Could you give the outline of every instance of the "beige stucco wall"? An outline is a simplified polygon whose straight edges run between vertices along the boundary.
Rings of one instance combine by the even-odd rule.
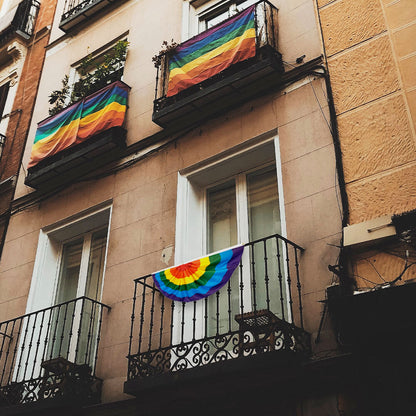
[[[122,387],[126,377],[133,279],[166,267],[166,254],[170,266],[174,261],[177,178],[179,171],[277,128],[279,137],[285,210],[288,238],[306,249],[301,258],[305,326],[315,340],[323,306],[318,302],[325,298],[325,288],[333,281],[327,265],[336,263],[341,232],[341,218],[333,145],[328,125],[329,116],[324,81],[310,77],[280,92],[252,101],[178,138],[168,146],[125,169],[105,178],[73,184],[63,191],[12,217],[0,266],[0,315],[2,320],[24,314],[31,280],[40,230],[109,199],[113,204],[103,297],[102,301],[113,308],[104,318],[97,375],[104,379],[103,401],[110,401],[123,398]],[[63,75],[69,71],[70,65],[101,46],[128,31],[129,48],[124,80],[132,87],[127,118],[128,144],[132,144],[161,129],[151,122],[155,70],[150,59],[159,50],[162,40],[180,37],[182,1],[165,0],[155,14],[153,0],[128,1],[113,13],[89,26],[75,36],[58,39],[49,47],[29,137],[33,139],[37,122],[47,115],[47,98],[51,90],[59,87]],[[280,48],[288,69],[292,68],[296,57],[306,54],[306,60],[319,56],[321,52],[313,1],[275,1],[279,8]],[[335,347],[328,321],[321,335],[322,343],[313,346],[316,352]],[[18,197],[32,191],[23,185],[24,174],[19,179]],[[27,165],[31,143],[27,144],[23,164]]]
[[[350,223],[354,224],[384,215],[390,215],[413,209],[416,203],[416,186],[411,179],[416,173],[415,123],[416,119],[414,92],[416,84],[415,73],[415,61],[416,43],[413,35],[416,25],[416,3],[411,0],[390,1],[386,0],[343,0],[331,1],[319,0],[318,4],[324,40],[335,100],[350,208]]]

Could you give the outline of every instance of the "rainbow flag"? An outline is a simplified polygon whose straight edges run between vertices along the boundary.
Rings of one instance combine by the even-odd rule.
[[[240,262],[244,246],[237,246],[193,261],[152,274],[155,284],[165,297],[178,301],[189,302],[204,298],[216,292],[226,284],[237,266]]]
[[[83,142],[95,135],[112,127],[119,127],[123,124],[127,107],[127,98],[130,87],[120,81],[116,81],[94,93],[65,109],[59,113],[46,119],[39,123],[37,129],[29,163],[28,168],[32,167],[42,160],[56,154],[69,147]]]
[[[169,61],[169,79],[167,97],[172,96],[217,74],[236,63],[255,56],[256,52],[255,7],[255,4],[244,11],[196,36],[178,46]]]

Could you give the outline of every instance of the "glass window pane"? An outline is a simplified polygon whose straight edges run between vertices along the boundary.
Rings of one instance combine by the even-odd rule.
[[[225,20],[230,17],[230,13],[228,9],[220,12],[219,13],[209,17],[210,18],[205,19],[206,25],[206,29],[208,29]]]
[[[276,170],[270,169],[261,170],[248,175],[247,176],[248,199],[250,240],[254,240],[281,232],[280,212],[279,207]]]
[[[274,312],[277,316],[282,317],[286,294],[282,273],[284,269],[283,258],[283,248],[279,240],[271,238],[264,241],[257,242],[253,247],[250,253],[250,261],[252,265],[251,274],[251,279],[255,281],[256,293],[252,292],[252,302],[256,304],[257,309],[268,309]],[[267,237],[271,235],[281,233],[281,226],[276,172],[274,167],[260,170],[247,176],[249,223],[250,240],[253,241]]]
[[[59,279],[59,285],[56,303],[65,302],[76,298],[77,292],[81,260],[83,241],[83,239],[78,239],[75,241],[64,244],[63,248]]]
[[[96,232],[92,235],[91,248],[88,267],[87,283],[86,288],[86,296],[92,299],[97,300],[101,300],[101,290],[103,274],[104,262],[106,246],[107,229],[103,229]]]
[[[214,252],[237,244],[237,228],[236,207],[235,184],[233,180],[218,187],[213,188],[209,190],[207,195],[208,201],[208,252]]]
[[[207,194],[208,204],[208,252],[213,252],[221,250],[237,244],[236,190],[234,181],[230,181],[226,183],[210,189]],[[207,334],[210,336],[217,334],[223,334],[231,330],[236,330],[236,324],[234,320],[234,316],[238,311],[239,301],[238,278],[238,273],[234,272],[230,279],[230,296],[228,296],[228,286],[226,285],[220,289],[218,299],[216,294],[208,297],[208,323]]]
[[[59,283],[56,301],[55,303],[58,304],[71,301],[77,297],[78,286],[82,252],[83,246],[83,239],[81,238],[74,241],[64,244],[62,250],[62,255],[59,278]],[[60,356],[67,357],[70,349],[70,339],[68,335],[72,330],[74,316],[74,312],[75,305],[73,301],[64,306],[53,310],[50,320],[51,324],[49,337],[50,341],[48,347],[47,358],[51,359]]]

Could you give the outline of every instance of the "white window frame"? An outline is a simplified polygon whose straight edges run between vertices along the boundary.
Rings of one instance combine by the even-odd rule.
[[[284,207],[284,201],[282,177],[282,170],[280,158],[279,139],[277,135],[270,138],[252,141],[252,145],[249,144],[241,149],[237,149],[226,153],[204,163],[187,169],[178,173],[177,215],[176,220],[175,259],[175,264],[180,264],[205,254],[206,246],[206,203],[205,189],[222,181],[216,180],[207,183],[207,186],[198,186],[193,183],[193,179],[198,175],[202,175],[209,170],[213,171],[218,166],[222,166],[242,155],[247,155],[255,150],[267,145],[273,144],[274,148],[274,159],[276,164],[277,182],[279,197],[279,204],[281,220],[282,236],[286,237],[286,223]],[[239,205],[237,209],[241,215],[247,216],[247,214],[242,214],[241,210],[247,211],[247,206]],[[268,163],[261,163],[243,171],[247,172]],[[190,235],[199,235],[198,240],[190,239]],[[202,215],[190,215],[191,211],[202,213]],[[241,240],[238,244],[243,244],[249,242]],[[244,234],[248,236],[248,229]],[[192,217],[192,223],[188,220]]]
[[[92,55],[93,59],[97,59],[105,55],[110,49],[116,45],[118,41],[122,40],[123,41],[128,41],[127,32],[114,39],[103,46],[99,48],[93,52],[89,53],[85,56],[72,64],[69,73],[69,79],[68,83],[70,87],[70,92],[68,96],[68,100],[67,104],[69,104],[70,96],[72,92],[74,84],[79,80],[81,76],[79,71],[82,60],[86,58],[90,54]],[[122,80],[124,77],[124,70],[123,72]]]
[[[88,210],[81,214],[45,228],[40,233],[32,280],[26,308],[26,314],[50,307],[54,305],[58,291],[59,283],[60,265],[62,257],[62,248],[65,243],[75,238],[92,232],[107,225],[107,237],[102,279],[101,294],[104,282],[112,207],[110,203],[106,203],[92,210]],[[71,341],[69,359],[75,359],[76,341],[77,341],[74,337]],[[20,356],[24,339],[20,339],[18,348],[19,356],[16,360],[16,363],[21,361]],[[39,373],[41,363],[38,361],[33,369],[26,370]],[[17,367],[15,367],[13,379],[19,382],[21,375],[19,376]],[[79,319],[75,318],[73,332],[77,333],[79,323]],[[77,304],[75,311],[75,316],[80,316],[81,310],[81,305]],[[90,229],[84,232],[81,229],[90,223]],[[25,359],[33,366],[33,361],[30,357]],[[88,266],[89,255],[87,258],[87,268]],[[84,279],[84,287],[87,280]],[[34,351],[30,351],[31,356]],[[36,331],[40,331],[39,327]],[[27,354],[26,350],[23,354]]]
[[[264,135],[251,141],[239,149],[235,149],[219,155],[213,159],[178,173],[178,182],[175,251],[175,264],[181,264],[210,253],[206,253],[207,213],[206,189],[230,177],[237,176],[224,174],[222,180],[208,180],[205,186],[198,185],[198,177],[206,177],[210,172],[216,174],[228,164],[238,161],[240,157],[247,158],[264,148],[270,149],[270,145],[274,147],[274,160],[276,169],[281,225],[281,233],[283,237],[287,236],[283,193],[282,172],[278,134],[272,136]],[[248,221],[240,221],[238,235],[238,244],[244,244],[248,242]],[[236,207],[239,218],[248,218],[247,199],[238,197]],[[269,153],[269,161],[252,161],[253,167],[242,169],[240,173],[247,172],[269,165],[273,159]],[[196,317],[198,321],[203,322],[203,303],[199,302],[196,311]],[[180,325],[174,325],[173,342],[181,340]],[[247,305],[251,303],[251,294],[248,290],[244,295],[243,303]],[[189,303],[185,305],[185,314],[193,315],[193,304]],[[175,310],[175,321],[180,323],[182,311],[178,306]],[[203,327],[197,325],[195,337],[203,338]],[[185,327],[184,340],[191,340],[191,328]],[[243,253],[242,261],[248,264],[249,254],[247,250]],[[236,181],[236,186],[245,187],[245,183]],[[244,190],[239,191],[247,194]]]
[[[85,235],[90,232],[100,228],[104,225],[108,225],[107,234],[107,242],[104,263],[102,285],[104,284],[107,255],[112,209],[111,204],[106,203],[101,206],[86,211],[81,214],[50,226],[46,227],[40,231],[37,250],[31,284],[26,309],[26,313],[30,313],[53,305],[55,301],[58,288],[61,257],[63,244],[78,235]],[[91,228],[83,232],[81,229],[89,224]]]
[[[219,9],[228,8],[230,12],[230,17],[234,14],[238,12],[237,8],[239,3],[243,1],[235,0],[185,0],[183,4],[182,38],[182,42],[207,29],[199,23],[208,15],[214,14]],[[253,4],[257,2],[259,0],[253,0]]]

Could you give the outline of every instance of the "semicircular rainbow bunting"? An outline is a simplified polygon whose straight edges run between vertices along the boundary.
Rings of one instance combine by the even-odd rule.
[[[152,274],[155,284],[165,297],[178,301],[189,302],[204,298],[216,292],[226,284],[237,266],[240,262],[244,246],[239,246],[222,251],[199,259]]]
[[[255,4],[235,16],[201,33],[178,46],[169,60],[169,78],[167,96],[173,96],[179,92],[210,78],[234,64],[255,56],[256,49]]]
[[[88,96],[53,116],[49,117],[38,124],[28,168],[33,167],[42,160],[70,147],[83,142],[97,134],[113,127],[121,127],[124,122],[127,105],[128,92],[131,88],[121,81],[116,81]]]

